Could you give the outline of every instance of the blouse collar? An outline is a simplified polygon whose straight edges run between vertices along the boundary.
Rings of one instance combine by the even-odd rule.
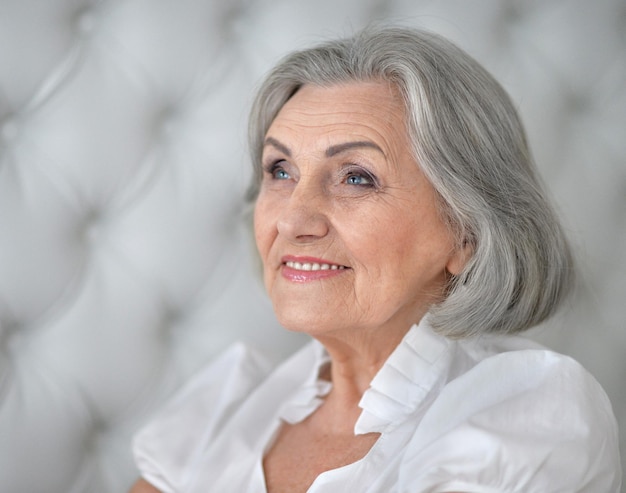
[[[330,391],[333,385],[330,381],[319,378],[330,361],[330,357],[321,343],[314,339],[308,345],[291,358],[293,362],[298,362],[298,370],[290,365],[282,368],[293,375],[297,374],[300,368],[308,369],[306,380],[295,390],[279,410],[279,415],[281,419],[291,424],[299,423],[320,406],[324,398]],[[290,374],[285,376],[289,378]]]
[[[433,332],[428,322],[428,316],[424,316],[418,325],[412,327],[386,361],[370,383],[370,387],[363,395],[359,404],[363,411],[355,425],[355,435],[375,432],[382,433],[390,431],[405,422],[408,417],[415,414],[423,404],[429,401],[428,397],[441,389],[447,380],[451,359],[450,357],[452,342],[444,337]]]
[[[440,390],[447,380],[452,342],[442,336],[435,334],[430,327],[426,315],[419,324],[412,327],[386,361],[370,383],[370,387],[363,395],[359,404],[363,410],[355,425],[355,435],[375,432],[382,433],[391,431],[416,412],[433,392]],[[303,384],[298,387],[279,411],[280,418],[291,424],[302,421],[319,406],[332,387],[332,383],[319,377],[331,360],[324,347],[315,339],[294,358],[311,370]]]

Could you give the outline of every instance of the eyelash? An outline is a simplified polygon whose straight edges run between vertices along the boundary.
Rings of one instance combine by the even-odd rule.
[[[270,162],[268,165],[264,166],[264,172],[271,176],[272,179],[278,180],[276,174],[279,172],[284,172],[288,177],[289,174],[284,168],[281,164],[284,160],[279,160],[274,162]],[[279,178],[282,179],[287,179],[285,178]]]
[[[370,172],[366,170],[359,166],[355,166],[357,167],[352,167],[345,172],[344,180],[342,181],[346,182],[353,177],[364,178],[369,183],[361,184],[347,184],[358,187],[369,188],[378,188],[379,184],[375,176]]]

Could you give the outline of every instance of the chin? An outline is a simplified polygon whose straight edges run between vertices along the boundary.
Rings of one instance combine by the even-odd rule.
[[[316,333],[321,330],[318,324],[318,321],[313,321],[309,319],[304,320],[298,316],[298,318],[286,316],[278,316],[277,318],[281,326],[287,330],[292,332],[303,333],[311,334]]]
[[[336,328],[336,326],[319,319],[319,317],[312,316],[311,318],[310,313],[315,313],[313,310],[306,314],[298,313],[286,313],[277,311],[276,313],[277,319],[281,326],[287,330],[298,333],[304,333],[313,336],[331,331]]]

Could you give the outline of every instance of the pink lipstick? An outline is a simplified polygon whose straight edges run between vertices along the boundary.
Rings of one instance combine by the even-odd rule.
[[[344,273],[349,267],[331,262],[323,259],[308,257],[285,256],[282,259],[281,273],[284,278],[294,282],[305,282],[330,278]]]

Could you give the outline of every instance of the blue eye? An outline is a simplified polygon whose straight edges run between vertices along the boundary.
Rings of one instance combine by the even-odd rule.
[[[291,178],[288,172],[281,166],[281,161],[270,164],[266,169],[266,172],[270,175],[272,180],[288,180]]]
[[[272,177],[277,180],[288,180],[290,177],[288,173],[283,169],[282,168],[278,168],[272,171]]]
[[[369,187],[374,185],[374,180],[370,177],[366,175],[362,174],[351,174],[347,176],[345,181],[348,185],[361,186]]]

